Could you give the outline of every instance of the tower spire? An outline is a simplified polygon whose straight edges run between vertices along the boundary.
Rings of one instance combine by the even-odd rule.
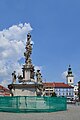
[[[72,75],[72,71],[71,66],[70,64],[68,70],[68,75]]]

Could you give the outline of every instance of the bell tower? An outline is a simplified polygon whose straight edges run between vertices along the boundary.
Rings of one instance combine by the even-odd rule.
[[[68,85],[73,86],[74,84],[74,75],[72,74],[72,70],[70,65],[69,64],[68,73],[66,77],[67,83]]]

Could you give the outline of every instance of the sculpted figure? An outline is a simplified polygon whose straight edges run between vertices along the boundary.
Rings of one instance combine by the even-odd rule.
[[[42,77],[40,71],[41,70],[37,70],[36,75],[37,81],[38,83],[42,83]]]
[[[12,74],[12,83],[16,83],[16,72],[15,70]]]
[[[34,66],[32,65],[31,64],[30,76],[31,79],[34,79],[34,74],[35,74],[34,70]]]
[[[30,44],[26,47],[27,49],[27,50],[31,55],[32,51],[32,44]]]
[[[27,38],[26,49],[26,53],[25,51],[24,55],[26,59],[26,61],[24,62],[29,63],[27,62],[30,57],[30,56],[32,53],[32,46],[31,41],[31,37],[30,33],[28,33]]]

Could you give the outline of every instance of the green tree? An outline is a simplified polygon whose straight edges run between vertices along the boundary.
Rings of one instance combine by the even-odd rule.
[[[56,97],[57,96],[55,92],[53,92],[51,96],[54,97]]]

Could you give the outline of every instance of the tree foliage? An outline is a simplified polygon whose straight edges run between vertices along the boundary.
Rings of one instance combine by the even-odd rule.
[[[53,92],[51,96],[54,97],[56,97],[57,96],[55,92]]]

